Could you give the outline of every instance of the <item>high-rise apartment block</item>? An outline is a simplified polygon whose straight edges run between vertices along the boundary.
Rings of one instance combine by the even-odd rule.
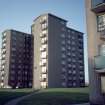
[[[33,71],[33,87],[36,88],[50,88],[69,87],[76,87],[85,86],[84,73],[84,62],[83,43],[83,33],[67,27],[67,21],[63,19],[58,17],[51,14],[45,14],[36,18],[32,26],[32,34],[34,38],[34,61],[33,66],[34,64]]]
[[[86,12],[87,26],[88,42],[88,53],[89,67],[90,89],[90,101],[92,105],[105,105],[105,0],[86,0]]]
[[[8,88],[10,87],[15,88],[25,88],[32,87],[32,77],[33,79],[32,72],[32,57],[33,53],[32,46],[32,35],[20,32],[13,30],[7,30],[2,33],[2,50],[1,67],[1,87]]]
[[[19,87],[17,88],[32,87],[36,89],[45,88],[50,88],[71,87],[80,87],[85,86],[84,67],[84,61],[83,40],[83,33],[67,27],[67,21],[61,18],[48,13],[49,14],[45,14],[41,15],[35,19],[32,26],[31,27],[31,35],[20,32],[13,30],[8,30],[4,32],[3,31],[3,35],[2,40],[3,38],[2,47],[2,83],[1,81],[2,86],[6,87],[10,86],[14,88]]]

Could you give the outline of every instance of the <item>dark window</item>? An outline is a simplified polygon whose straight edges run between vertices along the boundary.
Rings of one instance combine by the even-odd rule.
[[[104,31],[105,29],[105,14],[101,14],[103,15],[98,15],[97,18],[97,25],[98,31]]]
[[[105,3],[105,0],[92,0],[92,8],[94,8],[98,5],[103,4],[101,3]]]

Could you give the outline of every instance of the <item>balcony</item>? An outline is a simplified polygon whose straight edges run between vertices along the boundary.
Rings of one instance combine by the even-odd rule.
[[[100,32],[100,39],[104,40],[105,42],[105,30],[104,30]]]
[[[41,41],[41,44],[47,44],[47,38],[43,38]]]
[[[105,73],[105,56],[95,56],[94,60],[95,66],[96,71],[100,73]]]
[[[46,22],[47,22],[47,18],[48,17],[44,16],[40,19],[40,24],[42,24]]]
[[[45,78],[41,78],[40,82],[41,81],[42,82],[46,82],[48,80]]]
[[[3,38],[2,41],[2,43],[6,43],[6,38]]]
[[[105,0],[92,0],[92,11],[94,11],[96,13],[104,12],[105,10]]]
[[[40,33],[40,38],[46,37],[46,34],[44,34]]]

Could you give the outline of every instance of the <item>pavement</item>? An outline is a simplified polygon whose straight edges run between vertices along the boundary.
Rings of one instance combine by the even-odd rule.
[[[88,103],[84,103],[82,104],[74,104],[77,105],[91,105]]]

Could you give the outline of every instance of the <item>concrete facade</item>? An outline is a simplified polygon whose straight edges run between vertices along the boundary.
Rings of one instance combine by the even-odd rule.
[[[2,52],[1,65],[2,63],[1,68],[1,87],[4,88],[25,88],[32,87],[32,62],[33,64],[32,57],[32,42],[33,38],[32,40],[32,35],[24,33],[14,30],[7,30],[2,33]]]
[[[34,38],[34,58],[33,71],[34,77],[33,87],[36,88],[50,88],[69,87],[78,87],[85,86],[84,73],[84,62],[83,43],[83,33],[67,27],[67,21],[59,17],[55,16],[51,14],[43,14],[35,19],[31,29],[32,30],[32,34]]]
[[[102,62],[105,62],[105,61],[102,61],[102,58],[104,58],[104,54],[100,53],[103,52],[104,52],[105,48],[101,49],[103,45],[104,48],[105,42],[105,36],[104,38],[105,32],[105,26],[104,28],[100,25],[104,24],[102,22],[103,20],[101,19],[100,24],[98,18],[101,18],[98,16],[102,16],[100,15],[105,14],[105,1],[103,0],[85,0],[86,8],[86,16],[87,26],[88,42],[88,56],[89,72],[90,94],[90,101],[92,105],[105,105],[104,99],[105,101],[104,92],[102,92],[102,88],[105,88],[105,85],[102,86],[102,82],[105,83],[105,82],[104,78],[102,81],[102,77],[105,77],[105,72],[100,72],[102,71],[100,70],[104,71],[102,70],[105,68],[101,67],[102,66]],[[99,68],[96,66],[101,66]]]

